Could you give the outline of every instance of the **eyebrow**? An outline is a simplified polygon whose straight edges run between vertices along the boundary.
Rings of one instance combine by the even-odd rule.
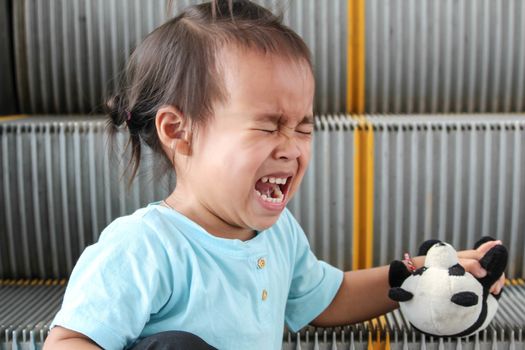
[[[256,120],[259,121],[269,121],[278,124],[281,119],[287,119],[286,117],[281,114],[264,113],[256,116]],[[312,115],[307,115],[303,117],[304,118],[300,121],[299,125],[308,124],[314,124],[314,116]]]
[[[314,116],[312,115],[305,115],[303,119],[299,124],[314,124]]]

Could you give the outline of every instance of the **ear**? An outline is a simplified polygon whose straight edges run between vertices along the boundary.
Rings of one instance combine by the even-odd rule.
[[[163,106],[156,112],[155,123],[157,132],[159,139],[165,150],[169,155],[171,152],[171,158],[173,158],[176,153],[187,156],[191,155],[191,143],[190,122],[179,109],[168,104],[167,106]]]

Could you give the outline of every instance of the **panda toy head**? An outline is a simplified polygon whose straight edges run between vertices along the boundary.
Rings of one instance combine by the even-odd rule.
[[[425,261],[425,266],[432,268],[448,269],[450,267],[458,264],[458,259],[456,250],[450,245],[446,243],[442,242],[435,242],[429,249],[426,256]]]
[[[487,271],[487,276],[478,280],[459,264],[456,250],[449,244],[436,240],[430,240],[423,243],[420,249],[420,255],[426,255],[424,267],[411,272],[402,261],[393,261],[390,266],[389,277],[390,286],[389,297],[399,303],[402,312],[414,328],[426,334],[441,337],[458,337],[471,335],[485,328],[490,322],[497,311],[499,295],[495,296],[489,293],[490,286],[500,278],[507,264],[507,249],[501,245],[494,246],[481,258],[480,263]],[[476,243],[475,248],[493,238],[486,237]]]

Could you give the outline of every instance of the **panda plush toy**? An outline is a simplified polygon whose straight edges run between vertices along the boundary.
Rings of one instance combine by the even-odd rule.
[[[490,322],[496,313],[500,295],[492,295],[489,290],[493,283],[497,281],[503,273],[507,264],[508,254],[506,248],[502,245],[496,245],[485,254],[480,261],[481,266],[487,271],[487,276],[478,279],[469,273],[459,264],[456,250],[449,244],[436,240],[428,240],[421,245],[419,255],[426,255],[424,267],[411,272],[402,261],[394,261],[390,264],[389,277],[390,286],[389,297],[399,303],[403,314],[415,329],[428,335],[442,337],[459,337],[471,335],[485,328]],[[483,243],[493,239],[489,237],[485,237],[476,243],[475,249]]]

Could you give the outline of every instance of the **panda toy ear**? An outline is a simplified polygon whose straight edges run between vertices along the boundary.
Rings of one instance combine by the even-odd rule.
[[[475,249],[476,249],[483,244],[490,241],[495,241],[495,239],[489,236],[485,236],[483,237],[475,243],[474,248]]]
[[[485,277],[478,279],[484,288],[488,289],[500,278],[504,271],[507,265],[508,259],[508,252],[506,248],[502,245],[496,245],[489,250],[480,260],[480,265],[487,271],[487,275]]]
[[[412,275],[404,263],[398,260],[396,260],[391,262],[389,270],[389,283],[391,287],[400,287],[407,278]]]
[[[480,265],[487,271],[487,275],[485,277],[478,279],[485,289],[489,289],[502,275],[507,265],[508,259],[508,252],[506,248],[502,245],[496,245],[489,250],[480,260]],[[484,236],[474,244],[474,249],[476,249],[483,244],[490,241],[495,241],[495,239],[489,236]]]
[[[431,247],[437,243],[439,243],[442,241],[435,239],[431,239],[422,243],[419,249],[418,255],[421,256],[426,255],[428,251]]]

